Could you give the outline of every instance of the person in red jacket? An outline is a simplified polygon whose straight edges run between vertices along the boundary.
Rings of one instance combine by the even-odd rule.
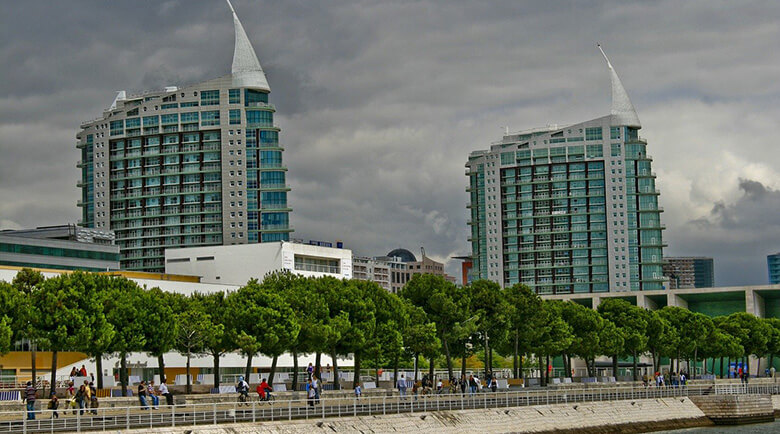
[[[258,385],[256,390],[259,396],[259,399],[263,401],[268,399],[267,398],[267,392],[269,393],[273,390],[267,382],[265,378],[264,377],[259,385]]]

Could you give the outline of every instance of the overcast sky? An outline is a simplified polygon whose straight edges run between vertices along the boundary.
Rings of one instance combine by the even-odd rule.
[[[714,256],[717,286],[767,283],[766,255],[780,250],[780,2],[688,1],[597,2],[531,1],[233,1],[268,76],[285,153],[295,238],[344,241],[357,255],[376,256],[402,246],[419,255],[419,247],[438,260],[469,253],[464,167],[469,151],[488,148],[508,125],[511,130],[585,121],[610,113],[609,73],[595,43],[602,43],[638,111],[660,189],[667,255]],[[0,1],[0,229],[69,223],[80,219],[76,139],[79,123],[100,116],[118,90],[143,91],[215,78],[230,71],[234,36],[229,10],[223,1]],[[447,271],[456,274],[456,261],[449,262]]]

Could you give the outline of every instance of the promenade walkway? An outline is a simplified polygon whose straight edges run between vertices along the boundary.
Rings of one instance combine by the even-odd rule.
[[[34,421],[25,420],[26,412],[20,404],[20,410],[0,412],[0,433],[80,432],[145,428],[152,430],[164,427],[211,425],[226,423],[270,421],[301,419],[325,419],[331,417],[425,412],[447,410],[487,409],[587,402],[594,402],[744,393],[771,395],[780,395],[780,386],[769,384],[748,386],[704,384],[678,387],[646,388],[639,386],[621,386],[546,388],[501,392],[485,392],[472,395],[444,394],[402,398],[396,394],[381,396],[377,395],[355,398],[326,396],[312,407],[305,399],[280,399],[270,402],[253,401],[243,404],[238,403],[235,395],[225,396],[221,402],[203,403],[188,403],[172,406],[162,406],[157,410],[143,410],[138,406],[111,406],[105,399],[95,415],[86,412],[82,415],[59,410],[59,419],[51,419],[52,410],[38,410]]]

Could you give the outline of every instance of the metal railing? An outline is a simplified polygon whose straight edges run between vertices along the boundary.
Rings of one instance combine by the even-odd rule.
[[[544,388],[515,391],[450,393],[400,396],[372,395],[359,398],[343,396],[324,397],[317,401],[304,399],[275,400],[269,402],[254,400],[244,403],[237,402],[237,394],[225,395],[222,402],[180,404],[173,406],[162,405],[154,410],[150,399],[146,408],[139,406],[86,408],[82,411],[69,406],[69,401],[63,400],[58,410],[36,410],[34,420],[26,420],[27,413],[24,409],[0,412],[0,432],[28,433],[72,431],[79,432],[139,428],[154,429],[164,427],[210,425],[222,423],[249,422],[302,419],[321,419],[332,417],[455,410],[478,409],[640,399],[648,399],[736,393],[780,394],[780,387],[775,385],[735,385],[725,388],[719,385],[692,385],[676,387],[641,387]],[[328,392],[334,396],[341,393]],[[59,417],[52,418],[56,411]],[[160,396],[161,404],[166,400]]]

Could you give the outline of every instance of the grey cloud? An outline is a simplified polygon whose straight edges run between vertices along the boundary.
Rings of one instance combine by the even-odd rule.
[[[644,124],[656,171],[691,187],[661,185],[670,254],[715,255],[719,280],[726,284],[764,280],[762,251],[780,242],[770,212],[779,188],[774,126],[780,99],[780,58],[771,55],[780,36],[776,21],[780,5],[770,1],[739,2],[686,1],[628,2],[614,0],[581,2],[349,1],[233,1],[269,77],[287,163],[293,224],[298,238],[341,239],[359,255],[378,255],[400,246],[417,252],[421,245],[436,258],[469,251],[464,166],[469,151],[487,148],[506,124],[513,130],[593,119],[609,112],[609,77],[594,44],[601,41],[622,78]],[[84,0],[65,2],[32,0],[0,3],[0,185],[0,225],[42,225],[72,221],[79,217],[75,137],[80,122],[100,115],[118,90],[138,91],[214,78],[229,71],[233,47],[232,21],[224,2],[200,0],[153,2]],[[755,176],[739,172],[737,165],[754,165],[760,169]],[[712,171],[729,172],[718,182],[709,182]],[[761,183],[766,192],[749,183],[738,186],[738,177]]]

